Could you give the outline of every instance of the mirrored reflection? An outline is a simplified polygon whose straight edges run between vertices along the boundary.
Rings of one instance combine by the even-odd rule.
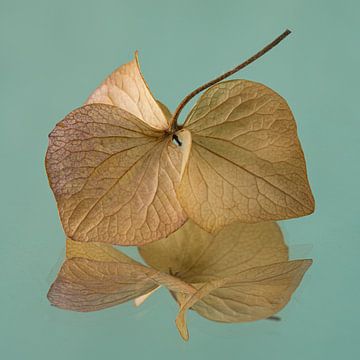
[[[101,243],[82,243],[67,239],[66,259],[48,293],[48,298],[53,305],[64,309],[78,311],[96,311],[133,300],[138,307],[157,289],[162,286],[167,288],[179,305],[179,311],[176,322],[180,334],[186,341],[189,337],[186,321],[187,310],[191,309],[210,320],[226,323],[246,322],[264,319],[279,320],[276,315],[289,301],[312,262],[308,259],[296,260],[289,260],[289,253],[279,226],[273,222],[254,224],[233,223],[214,234],[207,233],[189,220],[183,227],[166,238],[139,248],[140,254],[147,265],[141,264],[110,245]]]

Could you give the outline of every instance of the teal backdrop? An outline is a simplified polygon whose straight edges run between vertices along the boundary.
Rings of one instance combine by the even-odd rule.
[[[0,297],[0,359],[65,359],[69,360],[122,359],[242,359],[307,360],[360,359],[359,337],[360,271],[359,166],[360,137],[359,100],[360,67],[359,26],[360,3],[356,1],[313,0],[181,1],[104,0],[100,1],[0,0],[0,154],[1,158]],[[184,95],[199,85],[247,58],[289,27],[294,33],[264,57],[235,76],[261,82],[276,90],[287,99],[295,115],[308,166],[309,176],[316,200],[316,212],[311,216],[282,223],[286,238],[295,256],[314,258],[314,263],[288,306],[281,313],[282,320],[227,325],[210,322],[193,313],[189,315],[190,342],[181,341],[174,324],[177,306],[164,290],[157,293],[139,309],[127,304],[99,312],[84,314],[63,311],[50,306],[45,295],[64,257],[64,238],[55,203],[45,175],[44,162],[48,134],[57,122],[73,109],[81,105],[89,94],[110,71],[132,58],[134,50],[139,49],[143,72],[155,95],[173,110]]]

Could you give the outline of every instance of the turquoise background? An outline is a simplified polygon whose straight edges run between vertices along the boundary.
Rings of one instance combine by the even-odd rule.
[[[360,73],[359,20],[360,3],[356,1],[292,1],[288,0],[256,1],[139,1],[73,1],[33,1],[0,0],[0,154],[1,158],[0,297],[0,358],[5,359],[175,359],[359,359],[360,284],[359,157],[360,149],[359,88]],[[130,60],[135,49],[139,50],[143,72],[155,95],[173,109],[184,95],[194,88],[250,56],[288,27],[294,32],[286,41],[236,76],[262,82],[286,97],[296,116],[301,141],[306,155],[310,180],[316,200],[316,213],[309,217],[283,222],[285,234],[296,255],[313,257],[314,263],[289,305],[281,314],[282,322],[260,321],[255,323],[226,325],[213,323],[191,313],[189,317],[190,341],[186,344],[180,339],[174,324],[177,306],[165,291],[160,291],[138,310],[127,304],[96,313],[85,314],[62,311],[49,305],[45,295],[57,272],[64,254],[64,238],[53,197],[48,186],[43,164],[48,134],[57,122],[73,109],[81,105],[98,83],[117,66]]]

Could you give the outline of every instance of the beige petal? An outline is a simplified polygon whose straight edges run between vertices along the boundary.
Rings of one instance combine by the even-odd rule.
[[[113,106],[101,104],[93,104],[85,106],[74,111],[58,124],[49,136],[49,145],[46,157],[46,167],[51,187],[57,200],[60,216],[66,235],[73,240],[87,242],[101,242],[125,245],[135,245],[147,243],[164,237],[179,228],[186,221],[186,216],[177,199],[175,189],[180,180],[180,172],[183,167],[182,161],[188,157],[187,145],[179,146],[173,143],[171,136],[165,136],[163,132],[154,130],[127,112]]]
[[[166,238],[141,247],[139,251],[144,260],[153,268],[163,273],[167,272],[192,285],[198,292],[184,291],[180,294],[175,291],[170,291],[180,306],[180,311],[176,321],[177,325],[182,337],[187,341],[188,335],[185,318],[187,309],[191,308],[203,316],[211,320],[223,322],[243,322],[266,318],[274,314],[284,307],[299,284],[306,270],[311,264],[311,260],[288,261],[288,250],[279,227],[275,222],[252,224],[245,224],[237,222],[228,225],[215,234],[207,233],[189,219],[184,226]]]
[[[146,272],[142,271],[133,265],[114,262],[104,262],[84,259],[82,258],[74,258],[65,261],[55,281],[52,285],[49,291],[48,296],[49,301],[54,305],[61,308],[69,310],[86,312],[99,310],[117,305],[128,301],[155,289],[157,285],[151,280]]]
[[[160,286],[157,287],[149,292],[134,299],[134,305],[137,307],[141,306],[156,290],[160,289]]]
[[[154,128],[166,130],[169,126],[166,111],[166,107],[158,104],[151,93],[141,73],[139,65],[137,51],[135,57],[132,61],[121,66],[108,76],[102,84],[90,95],[85,104],[100,103],[114,105],[132,114]]]
[[[172,113],[170,111],[167,106],[158,100],[156,101],[158,105],[162,111],[166,119],[168,124],[170,124],[170,121],[172,117]]]
[[[289,301],[292,294],[299,285],[304,274],[311,264],[312,260],[295,260],[291,261],[257,267],[249,269],[237,275],[227,278],[214,280],[199,287],[198,292],[189,296],[189,299],[182,305],[176,320],[177,326],[182,337],[187,340],[189,336],[186,324],[186,312],[190,307],[201,315],[211,320],[222,322],[245,322],[258,320],[267,318],[281,310]]]
[[[156,271],[145,266],[128,257],[108,244],[94,243],[82,243],[67,239],[67,259],[62,266],[56,279],[48,292],[48,299],[54,305],[61,308],[76,311],[95,311],[114,306],[133,299],[137,301],[142,300],[162,285],[175,293],[188,295],[197,292],[194,287],[173,276]]]
[[[260,84],[244,80],[236,80],[218,83],[204,93],[191,112],[186,121],[185,126],[192,134],[193,141],[190,155],[181,184],[177,192],[180,202],[190,218],[208,231],[214,231],[236,220],[248,223],[291,218],[313,213],[314,201],[308,182],[304,157],[297,135],[296,125],[292,113],[285,100],[272,90]]]
[[[279,227],[276,223],[244,224],[237,222],[227,226],[215,234],[207,233],[189,219],[184,226],[166,238],[141,247],[139,251],[144,260],[153,268],[163,272],[169,272],[187,282],[192,283],[200,283],[236,274],[250,268],[288,260],[288,250]]]
[[[92,260],[107,262],[118,262],[125,263],[140,264],[122,252],[114,248],[112,245],[104,243],[89,242],[89,243],[80,242],[67,239],[66,242],[66,259],[78,258],[82,258]]]

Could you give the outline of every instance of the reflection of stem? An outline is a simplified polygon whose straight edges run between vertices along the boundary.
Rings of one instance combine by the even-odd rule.
[[[282,319],[278,316],[271,316],[265,319],[267,319],[268,320],[279,321]]]
[[[195,96],[204,90],[221,81],[237,72],[253,62],[262,56],[274,47],[279,43],[292,32],[288,29],[261,50],[251,57],[244,62],[238,65],[234,68],[228,71],[216,78],[204,84],[193,91],[184,98],[177,107],[171,120],[171,127],[174,132],[176,129],[180,128],[177,123],[178,118],[180,113],[187,103]]]
[[[189,294],[178,299],[178,304],[179,302],[180,309],[176,318],[175,322],[179,332],[182,338],[186,341],[189,339],[189,333],[187,327],[186,320],[186,316],[187,310],[191,308],[195,303],[199,301],[213,290],[219,287],[227,281],[227,277],[222,279],[216,279],[208,282],[201,286],[197,291],[192,294]]]

